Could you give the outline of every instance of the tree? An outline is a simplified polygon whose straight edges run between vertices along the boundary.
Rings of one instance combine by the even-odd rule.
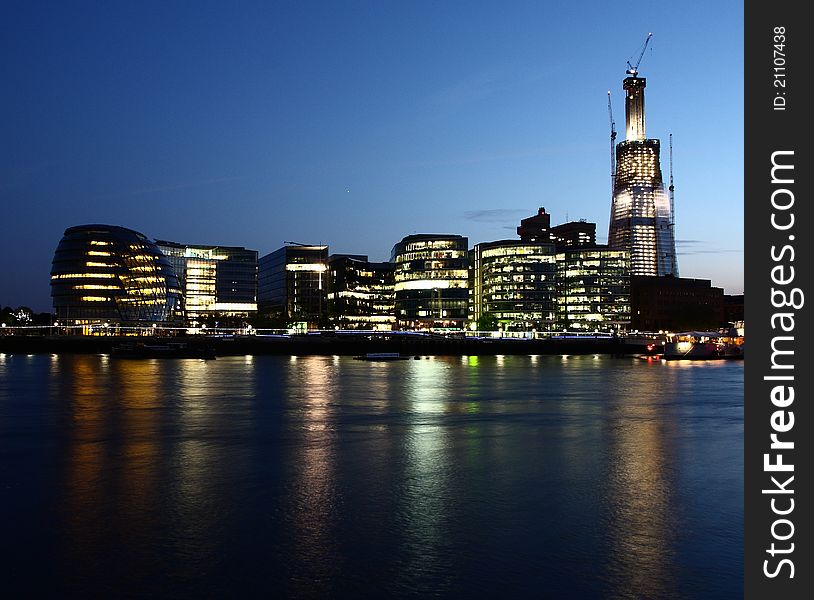
[[[488,313],[483,313],[477,321],[477,329],[480,331],[494,331],[498,330],[499,325],[498,320],[494,314]]]

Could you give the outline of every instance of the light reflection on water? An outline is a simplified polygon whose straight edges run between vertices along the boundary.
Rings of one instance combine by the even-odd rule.
[[[742,592],[742,363],[649,363],[580,356],[467,356],[379,363],[339,357],[234,357],[215,360],[118,360],[103,356],[5,356],[0,361],[0,474],[7,483],[0,493],[1,507],[17,515],[8,538],[25,540],[8,572],[24,575],[37,566],[36,585],[46,592],[183,592],[188,595],[281,594],[292,596],[449,594],[545,597],[739,597]]]

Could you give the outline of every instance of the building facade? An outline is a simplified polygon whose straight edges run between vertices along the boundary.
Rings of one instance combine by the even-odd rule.
[[[156,245],[139,232],[116,226],[94,224],[67,228],[57,247],[52,263],[51,276],[51,293],[56,319],[68,325],[116,324],[123,325],[167,324],[177,322],[182,316],[182,294],[177,276],[172,266]]]
[[[559,249],[596,246],[596,224],[585,220],[579,220],[565,223],[552,227],[550,231],[551,236],[551,240]]]
[[[469,265],[468,238],[458,235],[432,234],[418,234],[405,237],[393,247],[390,262],[395,263],[394,280],[396,318],[398,327],[408,329],[450,328],[461,329],[465,326],[468,315],[469,294],[468,271]]]
[[[521,219],[521,223],[517,228],[517,233],[521,240],[531,242],[551,242],[551,226],[550,221],[551,215],[547,213],[544,207],[540,207],[537,214],[527,218]]]
[[[332,324],[342,329],[394,330],[396,320],[395,315],[394,264],[387,262],[369,262],[367,255],[331,255],[328,259],[328,290],[327,295],[328,315]]]
[[[296,327],[302,329],[311,329],[327,325],[328,245],[288,245],[260,258],[258,277],[258,303],[261,316],[271,324],[280,327]]]
[[[629,251],[631,256],[631,273],[635,275],[658,276],[669,275],[678,276],[674,237],[674,225],[669,198],[665,190],[660,163],[660,143],[658,139],[646,139],[645,128],[644,93],[647,79],[633,76],[624,79],[623,86],[626,93],[626,139],[617,145],[615,151],[615,171],[608,241],[610,247]]]
[[[184,294],[185,312],[188,320],[193,323],[213,319],[248,319],[257,312],[257,286],[258,252],[241,247],[198,245],[187,245],[158,239],[157,246],[168,258],[178,276]]]
[[[558,328],[569,331],[599,331],[604,332],[625,330],[629,327],[631,320],[630,254],[625,250],[613,249],[602,245],[591,248],[581,248],[567,249],[557,253],[558,305]]]
[[[477,244],[472,251],[472,319],[478,329],[486,322],[497,324],[503,330],[546,331],[555,327],[557,318],[557,267],[555,246],[551,243],[516,240],[503,240],[493,242]]]
[[[726,324],[725,300],[722,288],[713,287],[710,280],[669,277],[632,276],[631,281],[631,306],[632,312],[631,327],[638,330],[652,332],[660,331],[715,330]]]

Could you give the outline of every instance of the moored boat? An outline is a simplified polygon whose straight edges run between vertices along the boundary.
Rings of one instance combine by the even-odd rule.
[[[119,358],[189,358],[216,359],[216,353],[214,347],[199,345],[191,345],[181,342],[170,342],[163,344],[152,344],[137,342],[125,342],[114,346],[111,350],[111,356]]]
[[[359,356],[353,357],[357,360],[376,361],[408,360],[414,357],[410,356],[403,356],[398,353],[369,353]]]
[[[666,360],[736,360],[744,358],[744,340],[742,336],[734,336],[716,332],[700,331],[687,332],[672,334],[665,345],[663,357]]]

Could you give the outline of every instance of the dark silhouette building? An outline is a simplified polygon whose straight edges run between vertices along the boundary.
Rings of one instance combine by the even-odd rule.
[[[631,276],[631,329],[651,332],[660,331],[717,330],[725,321],[723,289],[711,286],[710,280],[669,277],[641,276]]]
[[[537,214],[521,220],[521,224],[517,228],[517,233],[522,241],[551,243],[551,235],[550,214],[546,212],[544,207],[540,207]]]

